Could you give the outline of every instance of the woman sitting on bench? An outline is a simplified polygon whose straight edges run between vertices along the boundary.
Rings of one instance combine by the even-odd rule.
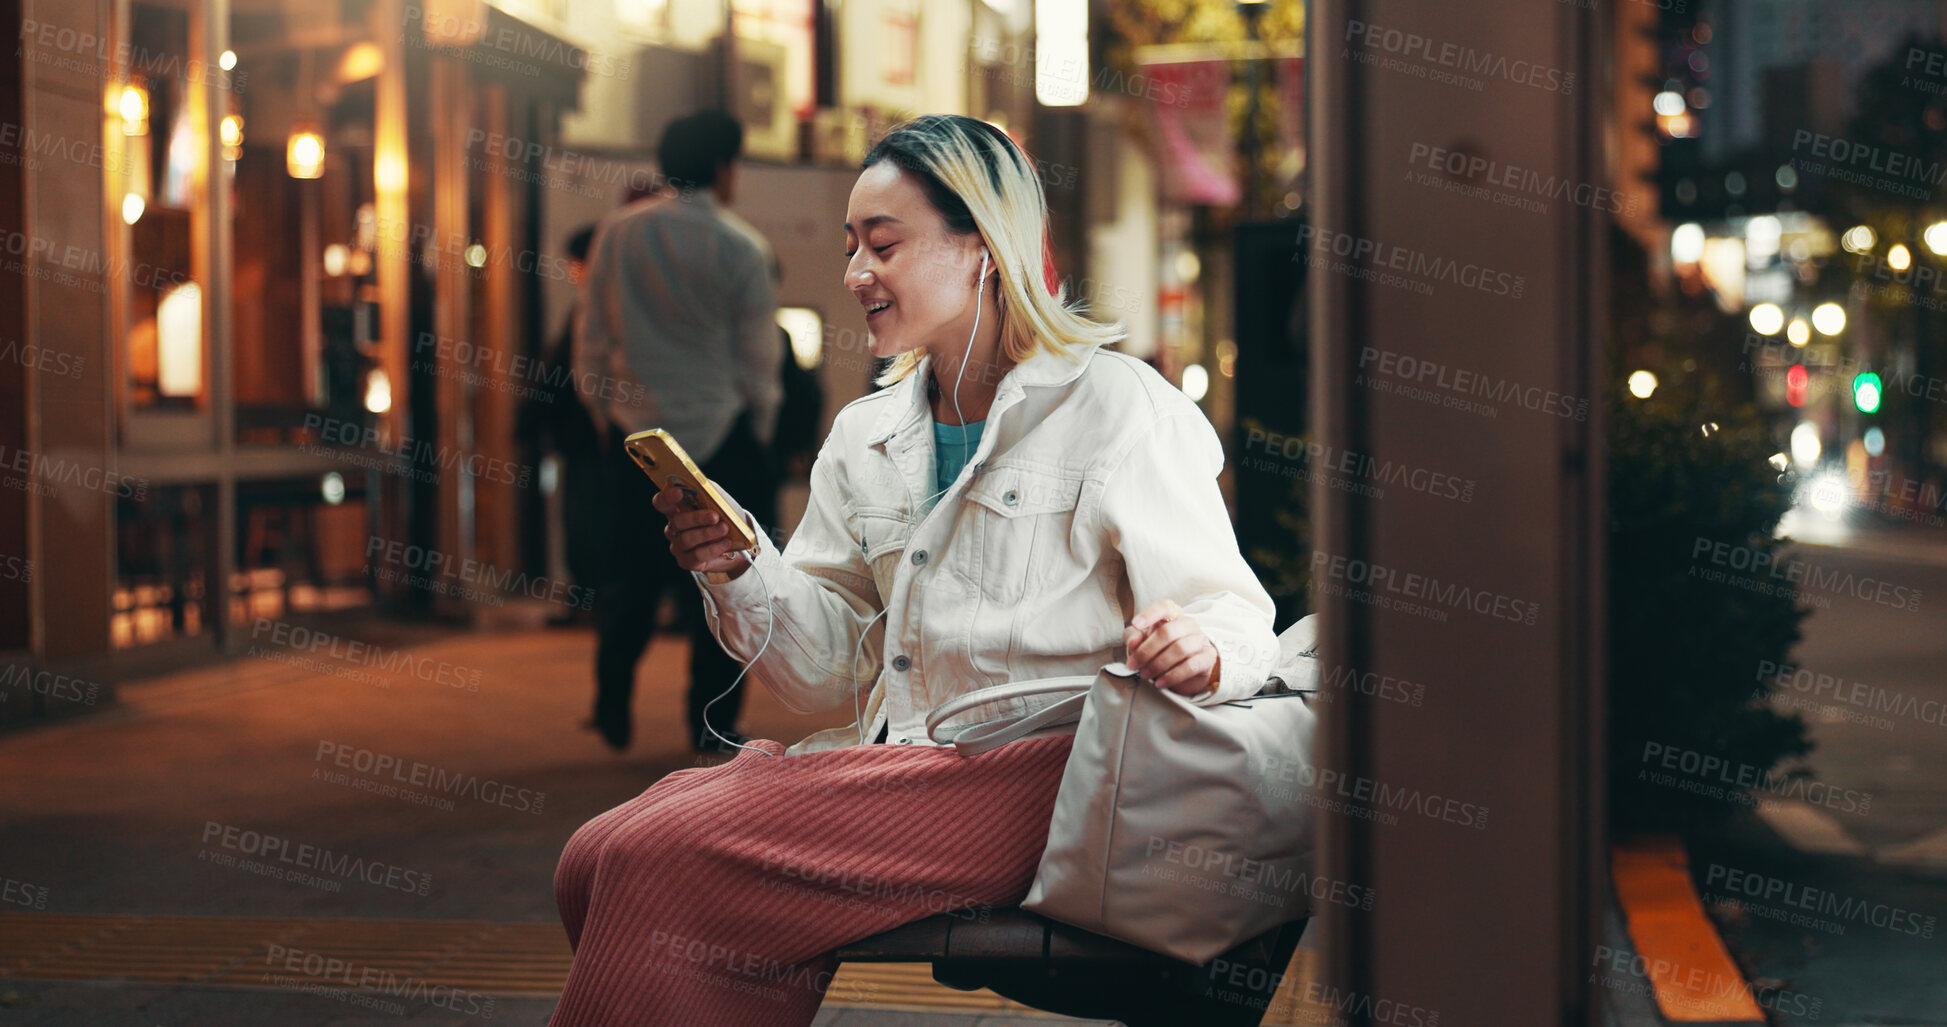
[[[857,722],[786,746],[757,739],[722,766],[681,770],[582,827],[567,844],[555,877],[558,905],[576,956],[553,1025],[802,1025],[811,1023],[832,979],[836,946],[932,915],[1018,905],[1034,878],[1071,737],[1034,735],[971,759],[928,740],[929,709],[979,686],[1093,672],[1119,658],[1156,686],[1211,704],[1253,694],[1277,660],[1272,601],[1241,557],[1218,484],[1224,450],[1201,409],[1141,360],[1104,348],[1123,334],[1064,306],[1044,261],[1047,207],[1035,166],[1002,131],[972,117],[924,116],[897,126],[869,152],[846,211],[846,284],[864,308],[872,355],[893,358],[876,391],[841,409],[812,469],[809,505],[783,551],[732,552],[716,513],[682,508],[674,489],[655,496],[675,558],[696,578],[714,637],[789,708],[808,713],[853,706]]]

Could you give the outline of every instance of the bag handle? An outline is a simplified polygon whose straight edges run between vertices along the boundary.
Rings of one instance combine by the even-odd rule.
[[[953,745],[963,758],[975,756],[1043,729],[1079,722],[1089,691],[1085,688],[1030,715],[973,725],[954,736]]]
[[[940,727],[944,722],[969,709],[989,703],[1046,695],[1061,695],[1059,701],[1033,713],[986,722],[963,729],[953,736],[952,743],[963,756],[974,756],[1042,729],[1079,721],[1089,689],[1102,672],[1123,676],[1134,676],[1125,665],[1118,662],[1106,665],[1095,674],[1061,676],[1010,683],[978,689],[952,698],[936,707],[929,713],[926,723],[929,738],[937,743],[946,744],[940,736]]]

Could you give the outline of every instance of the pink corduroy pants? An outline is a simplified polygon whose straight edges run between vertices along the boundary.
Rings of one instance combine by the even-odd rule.
[[[1053,804],[1073,738],[1056,736],[1021,740],[970,759],[944,748],[875,744],[787,757],[777,741],[753,741],[773,757],[745,750],[723,765],[672,772],[638,797],[587,822],[568,842],[556,872],[554,890],[575,959],[551,1027],[801,1027],[812,1022],[832,983],[837,946],[931,915],[950,913],[973,921],[1024,899],[1047,839]],[[867,998],[839,988],[834,1000]]]

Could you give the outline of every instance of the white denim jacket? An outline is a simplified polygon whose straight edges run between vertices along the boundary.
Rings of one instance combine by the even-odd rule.
[[[811,469],[808,508],[781,553],[765,543],[752,568],[721,584],[695,573],[710,628],[727,653],[744,663],[757,654],[776,615],[770,644],[750,671],[789,708],[808,713],[859,705],[864,723],[816,733],[788,749],[796,754],[873,740],[889,722],[888,743],[929,745],[924,718],[935,705],[975,688],[1034,678],[1095,673],[1103,664],[1127,658],[1121,638],[1130,618],[1158,599],[1173,598],[1215,644],[1221,657],[1218,689],[1196,701],[1207,704],[1242,698],[1263,688],[1278,658],[1273,601],[1242,558],[1217,481],[1224,459],[1220,441],[1201,409],[1148,365],[1126,354],[1086,345],[1065,356],[1042,350],[1009,370],[999,385],[975,453],[951,487],[929,510],[917,505],[933,492],[933,431],[924,392],[931,357],[899,383],[845,405]],[[956,725],[1036,708],[1033,700],[981,708]]]

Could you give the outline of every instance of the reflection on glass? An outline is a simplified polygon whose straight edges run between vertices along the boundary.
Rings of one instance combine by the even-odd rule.
[[[160,302],[156,318],[158,351],[158,390],[165,396],[196,396],[202,391],[202,292],[194,282],[187,282],[171,290]]]

